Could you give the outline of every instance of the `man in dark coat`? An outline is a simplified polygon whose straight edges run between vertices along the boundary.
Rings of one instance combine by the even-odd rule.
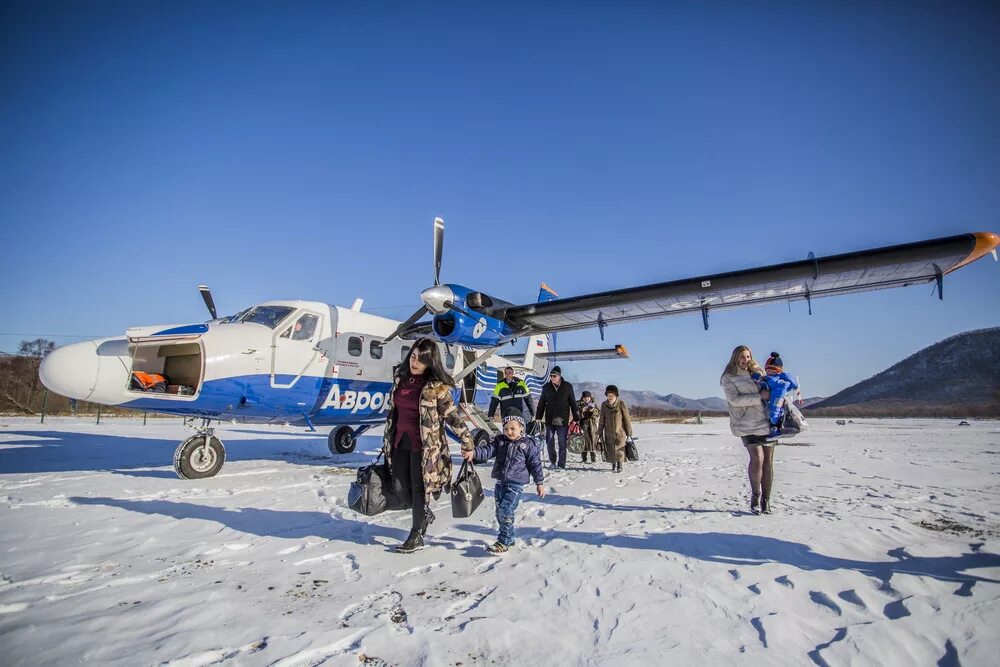
[[[566,468],[567,438],[569,426],[580,418],[574,391],[572,385],[562,379],[560,366],[554,366],[550,373],[550,380],[543,385],[538,403],[535,419],[547,423],[546,440],[550,465]],[[556,449],[556,439],[558,439],[558,457]]]

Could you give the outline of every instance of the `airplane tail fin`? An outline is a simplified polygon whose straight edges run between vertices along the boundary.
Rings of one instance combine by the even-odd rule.
[[[556,334],[539,334],[529,337],[525,358],[524,365],[532,369],[532,373],[536,376],[545,377],[552,362],[548,361],[546,357],[540,357],[536,355],[556,351]],[[540,287],[537,302],[542,303],[558,299],[558,294],[543,282]]]

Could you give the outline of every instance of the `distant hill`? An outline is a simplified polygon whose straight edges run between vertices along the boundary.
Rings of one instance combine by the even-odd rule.
[[[674,394],[661,395],[651,391],[638,390],[632,391],[620,387],[620,397],[630,406],[652,408],[661,410],[682,411],[722,412],[728,409],[725,400],[717,397],[711,397],[699,399],[691,399]],[[585,390],[589,390],[600,404],[604,399],[604,392],[607,384],[585,381],[574,383],[574,389],[578,398]]]
[[[838,412],[845,412],[845,408],[857,409],[857,413],[896,415],[927,415],[952,416],[959,415],[1000,416],[1000,326],[960,334],[931,345],[877,374],[811,406],[810,410],[819,411],[836,408]]]

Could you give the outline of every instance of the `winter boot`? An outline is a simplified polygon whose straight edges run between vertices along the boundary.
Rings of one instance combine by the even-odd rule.
[[[761,497],[761,513],[769,515],[772,514],[772,508],[768,498],[766,497]]]
[[[755,515],[760,514],[760,496],[756,494],[752,494],[750,507],[750,511]]]
[[[418,529],[414,531],[411,531],[407,539],[400,545],[395,548],[396,552],[407,554],[415,552],[424,546],[422,535]]]
[[[435,519],[435,515],[429,506],[426,506],[424,518],[421,524],[420,531],[421,537],[425,536],[427,532],[429,525],[433,523]]]

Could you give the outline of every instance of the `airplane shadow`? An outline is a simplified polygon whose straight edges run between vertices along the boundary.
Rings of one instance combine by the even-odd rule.
[[[670,552],[704,561],[739,566],[752,566],[773,563],[782,563],[806,571],[852,570],[879,581],[883,590],[892,591],[891,580],[894,575],[905,574],[932,578],[939,581],[960,584],[954,595],[970,596],[974,585],[979,582],[1000,583],[1000,579],[967,574],[967,570],[1000,567],[1000,555],[981,551],[979,545],[970,545],[971,551],[958,556],[912,556],[900,547],[886,552],[893,560],[867,561],[829,556],[816,552],[808,545],[770,537],[746,534],[672,532],[642,535],[608,535],[602,532],[580,532],[539,528],[518,528],[518,536],[589,544],[597,546],[606,545],[624,549],[644,549]],[[455,527],[479,533],[492,534],[493,528],[470,524]]]
[[[142,477],[175,478],[172,468],[173,454],[180,441],[169,439],[118,436],[91,432],[47,431],[9,431],[4,435],[19,436],[23,439],[5,440],[0,451],[0,473],[37,473],[99,471]],[[226,463],[256,460],[272,460],[307,465],[334,466],[357,468],[370,462],[381,445],[381,436],[367,435],[361,437],[354,453],[334,456],[329,453],[325,436],[315,438],[315,445],[296,438],[283,438],[227,440],[225,430],[218,433],[226,447]],[[220,474],[225,475],[225,466]]]
[[[371,538],[382,537],[401,542],[405,538],[408,531],[344,517],[335,517],[326,512],[308,511],[274,510],[250,507],[238,508],[223,508],[193,503],[163,500],[128,500],[106,497],[71,497],[67,499],[78,505],[106,506],[149,515],[159,515],[181,520],[201,520],[214,522],[243,533],[265,537],[275,537],[293,539],[312,537],[356,543],[360,545],[379,545]]]

